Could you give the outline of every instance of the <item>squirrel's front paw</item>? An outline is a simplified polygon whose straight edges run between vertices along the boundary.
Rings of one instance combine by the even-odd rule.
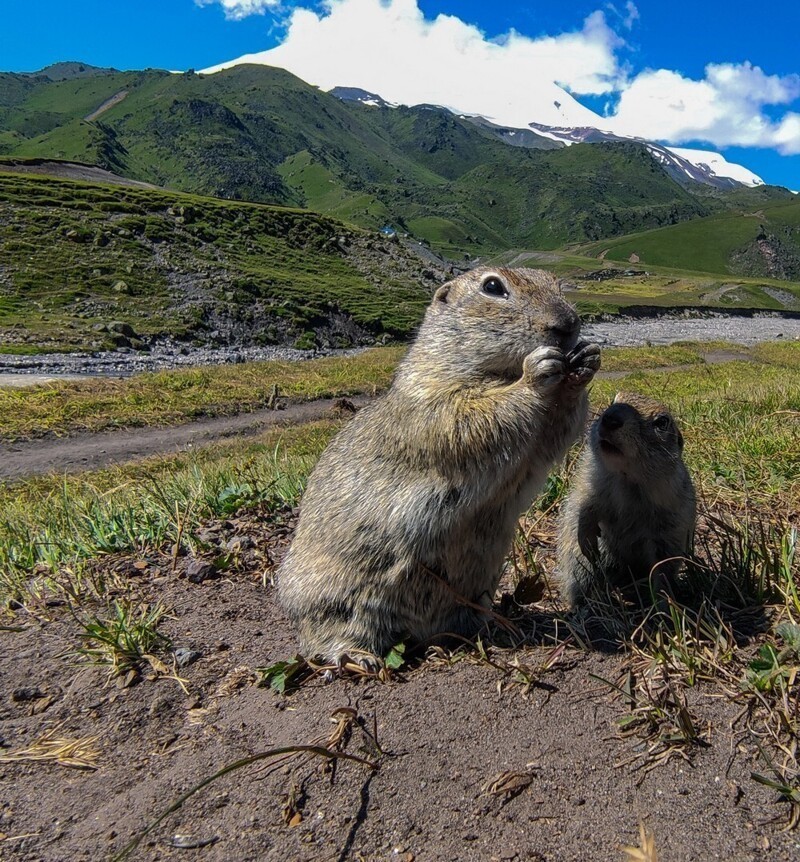
[[[562,382],[568,372],[568,359],[560,348],[541,346],[526,357],[523,366],[523,378],[526,383],[534,388],[541,390],[549,390],[554,388]]]
[[[592,379],[600,367],[601,361],[601,353],[599,345],[587,342],[579,342],[567,358],[568,366],[567,380],[569,385],[578,388],[586,386]]]

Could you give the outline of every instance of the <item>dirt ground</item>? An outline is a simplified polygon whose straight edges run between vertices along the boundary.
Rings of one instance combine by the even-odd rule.
[[[361,763],[339,761],[331,771],[317,756],[256,764],[226,774],[196,794],[152,831],[129,858],[140,860],[402,860],[536,860],[540,862],[606,862],[627,859],[620,846],[638,844],[640,822],[653,832],[660,862],[782,860],[798,859],[800,835],[780,830],[788,811],[775,792],[753,781],[749,773],[766,771],[753,736],[742,729],[740,703],[703,684],[688,690],[688,704],[705,741],[648,769],[652,740],[621,736],[618,721],[629,711],[624,698],[596,677],[620,683],[631,664],[631,656],[540,643],[520,649],[516,656],[528,666],[543,668],[527,690],[490,663],[426,661],[396,673],[390,681],[316,678],[285,696],[255,684],[254,669],[294,655],[296,640],[266,577],[288,542],[294,515],[287,513],[272,522],[255,518],[214,523],[208,528],[220,543],[242,536],[239,562],[223,577],[194,583],[187,578],[185,557],[173,572],[168,557],[109,557],[97,564],[97,574],[130,580],[141,597],[166,603],[172,615],[161,627],[175,649],[186,648],[199,654],[179,674],[184,683],[163,674],[123,688],[108,681],[107,671],[68,656],[80,644],[78,623],[58,600],[5,616],[0,636],[0,755],[26,748],[49,730],[63,738],[97,737],[97,769],[89,771],[40,762],[0,762],[0,859],[45,862],[109,859],[183,793],[227,764],[275,747],[325,742],[344,708],[357,711],[344,752],[376,763],[374,771]],[[506,598],[503,608],[539,627],[545,642],[552,627],[547,606],[512,607]]]

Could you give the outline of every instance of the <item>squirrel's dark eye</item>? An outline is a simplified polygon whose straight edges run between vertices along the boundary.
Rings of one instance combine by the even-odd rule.
[[[655,429],[659,431],[666,431],[670,427],[671,421],[669,416],[665,414],[659,414],[652,420],[652,424]]]
[[[490,296],[502,298],[506,298],[508,295],[508,290],[500,279],[494,276],[488,278],[482,283],[481,288],[482,292]]]

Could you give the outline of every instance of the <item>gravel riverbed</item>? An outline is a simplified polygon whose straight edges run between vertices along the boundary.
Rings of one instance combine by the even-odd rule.
[[[148,351],[121,350],[97,353],[41,354],[21,356],[0,354],[0,385],[21,385],[58,378],[92,376],[127,376],[140,372],[187,367],[269,360],[297,361],[328,355],[348,355],[362,350],[311,351],[282,347],[191,347],[168,342],[155,342]],[[722,340],[747,345],[779,339],[800,340],[800,319],[765,313],[749,317],[707,313],[701,318],[670,315],[648,318],[618,318],[612,321],[598,321],[584,326],[585,336],[607,346],[639,346],[647,344],[667,344],[683,340],[707,341]]]
[[[760,314],[750,317],[719,314],[709,314],[701,318],[667,315],[649,318],[632,318],[622,317],[612,321],[601,321],[588,324],[584,327],[585,336],[605,346],[642,346],[647,344],[664,345],[680,341],[726,341],[747,346],[763,342],[783,339],[790,340],[800,340],[800,318],[769,314]]]

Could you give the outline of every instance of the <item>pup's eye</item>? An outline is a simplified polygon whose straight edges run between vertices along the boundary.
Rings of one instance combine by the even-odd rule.
[[[659,431],[665,431],[670,428],[671,422],[670,417],[665,414],[659,414],[652,420],[652,424],[655,429]]]
[[[502,281],[498,278],[493,276],[488,278],[482,283],[481,288],[482,292],[490,296],[504,298],[508,298],[508,291]]]

